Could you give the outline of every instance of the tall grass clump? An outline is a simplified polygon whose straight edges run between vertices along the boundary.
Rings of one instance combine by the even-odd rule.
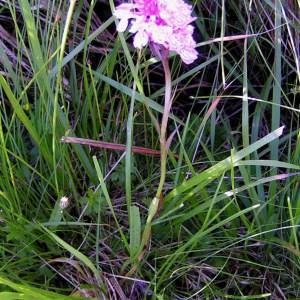
[[[131,32],[117,32],[118,19],[114,16],[115,8],[124,1],[83,0],[56,1],[0,0],[0,237],[0,299],[228,299],[300,299],[299,227],[300,223],[300,147],[299,114],[300,54],[299,3],[295,1],[185,1],[192,5],[194,20],[194,38],[197,42],[198,59],[190,64],[184,64],[176,53],[168,53],[170,88],[165,86],[165,66],[157,53],[149,48],[135,49]],[[164,114],[165,95],[171,93],[171,109],[166,118]],[[161,125],[165,118],[165,139],[161,138]]]

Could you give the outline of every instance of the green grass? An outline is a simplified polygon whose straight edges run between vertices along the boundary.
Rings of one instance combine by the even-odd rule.
[[[300,299],[299,227],[300,223],[300,119],[299,88],[300,80],[299,57],[299,2],[267,1],[193,1],[199,58],[193,65],[183,65],[177,56],[172,55],[170,59],[174,97],[172,113],[169,120],[169,132],[175,132],[168,157],[166,183],[164,187],[164,205],[145,231],[151,238],[147,246],[141,249],[147,216],[160,179],[160,157],[60,142],[63,136],[78,137],[126,145],[128,150],[133,145],[159,150],[157,127],[163,111],[164,82],[162,65],[148,49],[138,52],[133,47],[128,33],[116,34],[111,10],[115,1],[69,1],[56,1],[0,0],[0,250],[0,299],[76,299],[80,298],[103,299],[244,299]],[[62,197],[67,197],[67,207],[61,208]]]

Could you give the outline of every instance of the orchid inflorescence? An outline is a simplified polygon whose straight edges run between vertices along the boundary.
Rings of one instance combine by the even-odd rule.
[[[124,32],[130,24],[129,32],[134,33],[134,38],[133,43],[135,47],[140,49],[144,47],[149,43],[161,46],[165,49],[175,52],[179,54],[184,63],[189,64],[193,62],[197,58],[196,43],[193,38],[194,27],[190,23],[197,19],[191,16],[191,6],[187,4],[182,0],[133,0],[133,3],[123,3],[116,7],[114,15],[119,21],[117,28],[118,32]]]

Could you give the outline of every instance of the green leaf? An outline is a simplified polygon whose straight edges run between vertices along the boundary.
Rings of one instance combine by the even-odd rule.
[[[50,217],[48,222],[50,223],[57,224],[55,223],[59,224],[60,223],[62,219],[63,211],[61,207],[60,206],[60,199],[58,199],[55,204],[53,209],[52,210]]]
[[[91,261],[87,256],[83,254],[79,251],[67,243],[55,234],[48,229],[42,225],[41,225],[44,231],[46,231],[56,242],[73,255],[83,263],[94,273],[95,277],[99,279],[99,272]]]
[[[283,131],[284,126],[277,129],[269,134],[263,138],[252,144],[248,147],[237,152],[233,154],[229,157],[197,175],[193,177],[187,181],[178,186],[174,189],[166,196],[165,201],[166,204],[174,201],[177,197],[190,191],[187,195],[184,196],[184,200],[188,198],[196,192],[191,189],[201,190],[211,182],[216,179],[222,174],[227,171],[233,166],[237,165],[239,161],[246,157],[253,152],[281,136]],[[170,211],[172,207],[169,205],[165,206],[165,211]]]
[[[137,206],[130,206],[130,256],[132,260],[133,260],[138,253],[141,242],[141,221],[139,209]]]
[[[38,288],[23,284],[15,283],[6,278],[2,276],[0,276],[0,284],[7,286],[14,290],[18,291],[20,293],[6,292],[1,292],[0,295],[0,299],[7,300],[11,299],[38,300],[77,300],[81,298],[75,297],[67,296],[48,291],[44,290]],[[17,296],[14,299],[13,296]]]

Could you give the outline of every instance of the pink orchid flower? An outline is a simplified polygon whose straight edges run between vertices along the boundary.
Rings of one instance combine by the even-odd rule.
[[[116,7],[114,15],[120,21],[116,29],[120,32],[124,32],[130,24],[129,31],[134,34],[134,39],[133,43],[135,47],[141,49],[150,43],[158,45],[170,51],[176,52],[186,64],[190,64],[197,58],[198,54],[195,48],[196,47],[196,43],[193,38],[194,27],[190,24],[196,19],[191,16],[192,7],[181,0],[133,0],[133,3],[124,3]]]

